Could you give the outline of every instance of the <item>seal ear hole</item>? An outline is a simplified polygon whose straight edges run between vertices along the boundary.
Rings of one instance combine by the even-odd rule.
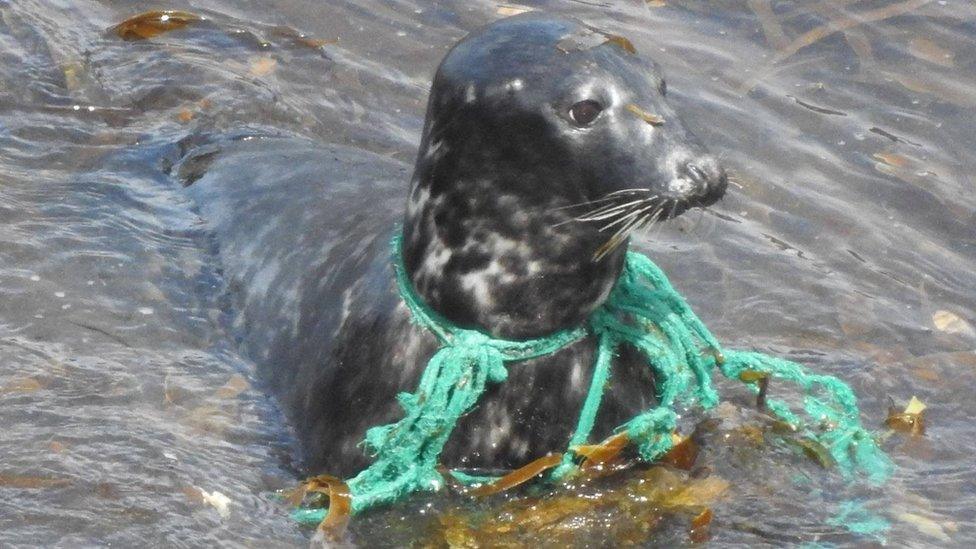
[[[578,126],[586,126],[591,124],[599,115],[603,111],[603,106],[597,101],[591,99],[587,99],[576,103],[571,106],[569,113],[571,120]]]

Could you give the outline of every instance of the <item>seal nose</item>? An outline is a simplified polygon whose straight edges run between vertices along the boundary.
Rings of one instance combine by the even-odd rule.
[[[713,156],[703,156],[687,161],[682,168],[683,175],[693,182],[693,190],[689,197],[693,205],[704,207],[714,204],[723,196],[727,187],[727,176],[725,171]]]

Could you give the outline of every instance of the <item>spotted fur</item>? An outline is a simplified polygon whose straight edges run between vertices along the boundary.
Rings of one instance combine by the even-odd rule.
[[[724,190],[724,174],[667,103],[659,70],[653,63],[613,42],[592,41],[594,31],[574,20],[531,14],[498,21],[464,39],[443,60],[434,78],[423,135],[407,197],[402,196],[407,175],[396,163],[355,150],[298,143],[234,142],[235,152],[223,151],[189,189],[213,228],[237,312],[234,328],[245,352],[257,361],[268,388],[277,395],[303,447],[309,471],[351,475],[369,462],[360,445],[367,428],[399,419],[397,392],[412,391],[437,345],[434,337],[413,325],[393,285],[388,243],[396,224],[403,223],[405,264],[414,287],[429,305],[453,322],[508,338],[536,336],[581,323],[606,298],[621,270],[627,235],[640,226],[716,200]],[[595,344],[587,338],[549,357],[510,366],[508,382],[490,388],[475,410],[462,420],[442,456],[447,465],[513,468],[547,452],[565,449],[589,385]],[[594,434],[601,437],[655,401],[650,371],[625,349],[616,362]],[[603,109],[590,126],[575,125],[569,110],[584,99],[599,101]]]

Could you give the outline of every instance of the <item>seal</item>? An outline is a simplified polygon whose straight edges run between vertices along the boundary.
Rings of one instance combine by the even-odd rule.
[[[391,234],[402,224],[404,267],[417,294],[434,310],[458,325],[510,340],[536,337],[579,325],[606,299],[621,270],[630,235],[639,228],[715,202],[726,191],[725,173],[669,106],[661,70],[624,39],[570,19],[530,13],[498,21],[466,37],[445,56],[434,77],[420,146],[404,209],[405,165],[362,151],[292,139],[251,139],[223,147],[202,147],[185,157],[179,171],[215,239],[232,301],[234,334],[282,405],[300,441],[309,471],[349,476],[369,464],[360,444],[368,427],[395,422],[401,414],[395,395],[413,390],[437,343],[430,333],[413,325],[397,292],[388,249]],[[595,342],[589,337],[552,355],[511,366],[507,383],[490,388],[474,411],[462,419],[441,457],[455,467],[514,468],[549,451],[564,450],[589,385]],[[646,367],[624,351],[607,389],[593,435],[602,436],[654,402],[654,382]]]

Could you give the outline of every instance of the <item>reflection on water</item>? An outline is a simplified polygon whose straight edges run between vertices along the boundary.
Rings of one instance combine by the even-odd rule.
[[[420,132],[427,85],[438,59],[465,32],[521,7],[490,2],[275,2],[211,2],[172,6],[205,18],[148,40],[124,41],[109,29],[130,15],[160,6],[141,2],[46,2],[0,1],[0,500],[0,544],[135,545],[149,539],[190,546],[234,542],[258,546],[303,545],[308,534],[291,523],[273,493],[301,476],[283,420],[268,397],[252,385],[253,365],[239,355],[226,329],[232,312],[206,230],[166,170],[201,133],[265,132],[349,145],[411,163]],[[976,193],[972,192],[976,153],[976,7],[960,0],[773,2],[769,0],[630,2],[532,2],[531,6],[578,16],[623,36],[665,68],[672,100],[690,126],[734,169],[737,186],[711,213],[692,214],[651,231],[642,242],[724,342],[790,356],[850,381],[861,396],[866,422],[881,426],[889,401],[917,396],[929,406],[926,436],[891,435],[886,444],[900,468],[882,489],[848,483],[785,447],[726,442],[761,423],[740,405],[715,412],[724,422],[706,434],[699,464],[730,485],[713,504],[713,543],[865,542],[837,524],[843,501],[854,501],[891,522],[889,544],[976,544],[976,474],[973,470],[976,366]],[[362,543],[509,541],[521,543],[677,543],[687,540],[688,514],[635,508],[648,494],[606,508],[577,505],[564,495],[547,497],[536,530],[503,533],[478,526],[480,520],[501,523],[524,511],[519,501],[474,504],[462,498],[435,498],[368,515],[353,526]],[[641,473],[615,480],[614,495],[626,494]]]

